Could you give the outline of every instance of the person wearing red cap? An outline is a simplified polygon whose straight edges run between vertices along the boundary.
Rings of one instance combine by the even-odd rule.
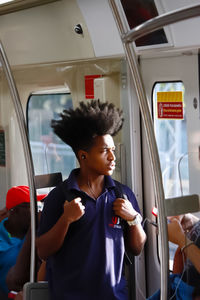
[[[6,208],[8,213],[8,217],[4,219],[0,222],[0,299],[4,300],[2,299],[4,294],[6,300],[9,290],[6,283],[6,276],[9,270],[16,262],[19,253],[25,240],[25,236],[30,226],[30,199],[29,188],[26,186],[15,186],[8,190],[6,198]],[[43,196],[39,196],[37,200],[41,200],[44,195]]]

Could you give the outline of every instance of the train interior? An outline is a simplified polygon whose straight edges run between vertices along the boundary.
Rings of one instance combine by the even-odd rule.
[[[122,132],[115,137],[117,164],[113,177],[132,188],[137,198],[143,217],[154,222],[160,221],[152,213],[152,208],[157,206],[148,145],[135,86],[114,16],[108,1],[88,0],[22,1],[14,0],[0,6],[0,40],[8,60],[18,92],[23,113],[34,169],[34,176],[61,172],[63,180],[67,178],[71,170],[79,165],[72,150],[55,136],[50,126],[51,120],[58,118],[63,109],[75,108],[81,100],[85,102],[95,99],[112,102],[124,110],[125,123]],[[198,30],[200,26],[200,16],[166,26],[135,41],[134,47],[149,109],[151,114],[160,161],[165,199],[177,198],[178,208],[172,203],[171,214],[175,215],[190,212],[198,216],[199,207],[191,209],[192,204],[181,204],[184,195],[200,194],[199,176],[200,168],[200,93],[199,89],[200,59],[199,53],[200,37]],[[7,191],[11,186],[29,185],[26,161],[26,152],[19,122],[19,117],[4,67],[1,62],[0,78],[0,209],[4,209]],[[162,247],[159,234],[156,227],[147,222],[145,226],[147,241],[143,252],[135,258],[134,271],[134,299],[140,300],[145,299],[154,293],[161,285],[160,251]],[[170,1],[160,0],[144,1],[140,0],[130,1],[117,1],[127,20],[127,26],[131,29],[157,16],[185,7],[199,4],[199,0],[180,0]],[[169,242],[169,266],[171,272],[173,267],[173,258],[177,247]],[[48,193],[50,188],[37,189],[37,193]],[[178,103],[177,107],[172,106],[174,102]],[[168,99],[170,93],[172,100]]]

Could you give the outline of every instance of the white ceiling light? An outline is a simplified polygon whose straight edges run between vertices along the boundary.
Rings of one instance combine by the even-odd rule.
[[[15,0],[0,0],[0,5],[3,4],[14,1]]]

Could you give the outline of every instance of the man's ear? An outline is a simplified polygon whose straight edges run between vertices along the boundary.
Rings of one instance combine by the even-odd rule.
[[[79,150],[78,153],[78,157],[79,161],[85,160],[87,157],[87,152],[83,150]]]

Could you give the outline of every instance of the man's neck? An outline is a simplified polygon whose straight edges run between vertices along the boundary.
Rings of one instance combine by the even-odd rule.
[[[104,188],[104,175],[97,175],[85,172],[83,172],[80,168],[80,171],[77,177],[77,181],[80,189],[87,193],[88,194],[93,198],[96,199],[101,195]]]

